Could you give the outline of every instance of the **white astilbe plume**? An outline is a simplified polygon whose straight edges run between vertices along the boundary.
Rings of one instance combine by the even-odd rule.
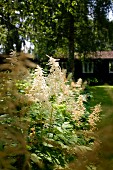
[[[50,73],[47,78],[46,81],[48,85],[50,90],[50,94],[51,96],[54,95],[56,96],[60,94],[60,93],[64,88],[66,91],[65,86],[65,73],[61,71],[61,69],[58,62],[57,61],[57,60],[51,57],[49,57],[49,61],[48,66],[49,64],[51,68],[50,69]]]
[[[85,113],[86,109],[83,103],[83,102],[87,100],[84,100],[84,95],[79,95],[77,100],[76,103],[75,107],[73,107],[72,115],[73,119],[78,121],[83,114]]]
[[[82,87],[82,83],[83,83],[81,78],[80,77],[76,83],[76,87],[81,88]]]
[[[32,88],[30,90],[30,94],[32,94],[32,98],[36,101],[43,102],[48,101],[48,96],[49,98],[48,94],[49,96],[48,90],[48,86],[46,84],[45,78],[43,72],[44,74],[44,72],[41,67],[37,65],[37,68],[35,70],[34,77],[32,85]]]
[[[100,117],[99,115],[102,110],[101,109],[101,105],[99,104],[95,106],[92,110],[92,112],[89,117],[88,121],[90,125],[91,129],[91,131],[95,130],[96,128],[96,123],[99,121]]]

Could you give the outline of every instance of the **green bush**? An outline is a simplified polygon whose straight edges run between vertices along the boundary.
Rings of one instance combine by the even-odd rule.
[[[33,80],[29,88],[27,95],[30,99],[31,97],[32,104],[29,110],[28,115],[30,119],[30,126],[28,147],[31,153],[36,159],[32,159],[33,164],[37,162],[37,166],[41,167],[39,162],[43,163],[43,169],[54,169],[60,167],[64,167],[68,165],[70,161],[76,160],[78,156],[77,156],[81,149],[90,150],[93,142],[94,142],[94,136],[88,136],[88,133],[95,130],[97,121],[99,120],[100,105],[98,105],[93,108],[89,108],[88,102],[87,101],[87,97],[90,95],[86,93],[84,91],[85,82],[84,84],[80,78],[76,83],[67,79],[66,78],[65,71],[62,71],[57,61],[49,56],[49,63],[50,68],[48,76],[45,76],[43,70],[38,65],[33,76]]]

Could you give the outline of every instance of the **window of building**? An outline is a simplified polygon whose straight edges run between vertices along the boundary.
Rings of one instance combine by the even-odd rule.
[[[82,69],[83,73],[93,73],[94,71],[94,63],[92,62],[83,62],[82,65]]]
[[[109,64],[109,73],[113,73],[113,61],[110,61]]]

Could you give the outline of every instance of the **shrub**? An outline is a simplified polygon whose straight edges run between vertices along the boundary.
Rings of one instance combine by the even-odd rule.
[[[87,94],[84,94],[85,83],[82,82],[82,79],[80,79],[75,83],[70,79],[66,79],[66,75],[65,71],[62,71],[57,61],[51,57],[49,57],[49,61],[48,65],[50,66],[49,74],[45,77],[43,69],[38,66],[35,71],[31,84],[29,87],[27,95],[31,100],[33,104],[31,106],[29,110],[28,115],[30,119],[29,145],[29,149],[32,154],[35,158],[35,162],[33,158],[32,161],[35,163],[40,160],[42,166],[42,161],[45,169],[53,169],[57,167],[63,167],[67,166],[70,161],[76,160],[81,149],[90,150],[94,141],[94,136],[87,135],[91,132],[95,130],[96,124],[99,120],[100,105],[98,105],[93,108],[88,108],[87,98]]]
[[[19,72],[15,72],[12,70],[9,72],[0,72],[2,82],[1,83],[1,103],[0,112],[2,116],[0,117],[2,121],[1,122],[0,128],[2,132],[0,136],[2,139],[0,154],[1,158],[0,166],[4,169],[31,169],[50,170],[64,168],[68,167],[69,163],[79,159],[79,155],[85,155],[87,150],[91,150],[93,147],[96,139],[93,133],[96,128],[96,124],[99,120],[100,105],[94,106],[94,108],[90,108],[87,101],[87,93],[84,93],[85,83],[84,84],[80,78],[75,84],[70,78],[66,78],[66,72],[61,70],[57,61],[51,57],[49,57],[49,62],[48,64],[50,68],[48,75],[44,72],[42,68],[37,65],[37,67],[34,72],[26,73],[22,74],[21,66],[22,62],[19,66]],[[13,63],[13,67],[17,70],[17,65]],[[4,163],[4,160],[7,161],[7,164]]]

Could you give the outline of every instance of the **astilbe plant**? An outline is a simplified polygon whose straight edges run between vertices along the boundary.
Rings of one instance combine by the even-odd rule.
[[[29,118],[30,125],[28,137],[28,149],[31,153],[31,163],[33,169],[55,169],[64,168],[68,167],[69,163],[79,159],[79,155],[85,155],[86,151],[93,149],[95,141],[95,137],[93,133],[96,128],[96,125],[99,120],[99,114],[101,110],[100,105],[94,106],[94,108],[89,108],[87,100],[87,94],[84,94],[84,86],[86,84],[82,82],[82,79],[79,79],[76,83],[66,78],[66,72],[61,70],[57,61],[51,57],[49,57],[49,61],[48,65],[50,66],[49,74],[47,76],[44,72],[43,69],[38,66],[35,70],[34,74],[31,75],[29,86],[26,90],[26,95],[31,101],[32,104],[27,114]]]

